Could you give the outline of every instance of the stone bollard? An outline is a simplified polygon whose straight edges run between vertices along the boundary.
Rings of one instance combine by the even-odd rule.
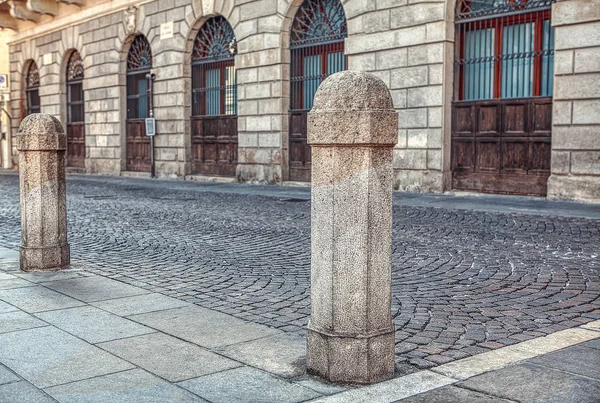
[[[384,82],[372,74],[352,71],[344,71],[331,76],[322,83],[314,97],[314,105],[308,116],[308,142],[312,148],[311,265],[311,315],[308,327],[307,370],[334,382],[373,383],[392,378],[394,374],[395,337],[391,314],[392,194],[392,150],[397,141],[398,119],[390,93]]]
[[[27,115],[22,121],[17,138],[17,147],[19,155],[22,244],[20,251],[20,268],[24,271],[50,271],[65,268],[70,264],[70,251],[67,239],[66,198],[65,157],[66,139],[61,122],[49,114],[36,114]]]

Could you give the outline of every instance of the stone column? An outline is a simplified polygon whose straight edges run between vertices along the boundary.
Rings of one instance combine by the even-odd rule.
[[[384,82],[370,73],[344,71],[331,76],[322,83],[315,96],[313,108],[308,116],[308,141],[312,149],[311,273],[311,315],[307,333],[308,341],[307,367],[309,372],[322,376],[333,382],[373,383],[394,377],[394,329],[391,316],[392,190],[392,150],[397,141],[398,121],[390,93]]]
[[[48,114],[30,114],[22,121],[17,138],[17,147],[19,155],[22,245],[20,251],[20,268],[24,271],[48,271],[66,268],[70,262],[70,250],[67,241],[65,164],[66,136],[59,120]]]

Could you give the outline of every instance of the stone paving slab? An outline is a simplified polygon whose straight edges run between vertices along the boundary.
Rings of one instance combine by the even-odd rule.
[[[305,374],[306,338],[298,335],[290,334],[279,334],[251,341],[228,346],[217,351],[226,356],[251,366],[256,367],[283,377],[293,377]]]
[[[45,392],[37,388],[28,382],[24,381],[9,383],[11,384],[0,385],[0,403],[55,403],[56,400],[47,395]]]
[[[257,402],[270,403],[287,403],[302,402],[320,396],[317,392],[293,383],[282,380],[260,370],[248,367],[242,367],[185,381],[178,384],[213,403]]]
[[[356,389],[315,400],[314,403],[387,403],[445,386],[456,382],[455,380],[435,373],[430,371],[425,370],[398,378],[372,385]]]
[[[9,333],[0,334],[0,361],[12,370],[39,388],[45,388],[51,386],[93,377],[132,368],[132,365],[106,352],[60,330],[53,327],[44,327]]]
[[[80,381],[46,389],[46,392],[62,403],[115,403],[119,402],[154,403],[177,402],[205,402],[204,400],[175,385],[169,383],[139,369],[131,370]]]
[[[120,316],[129,316],[144,313],[183,307],[192,305],[183,301],[160,294],[155,293],[147,294],[129,297],[93,302],[91,304],[102,309],[113,313]]]
[[[562,371],[554,370],[540,366],[527,363],[501,369],[496,371],[471,378],[459,384],[459,386],[491,395],[521,402],[572,403],[592,403],[597,402],[600,395],[600,381]]]
[[[0,314],[8,312],[18,311],[19,309],[16,307],[2,301],[0,301]]]
[[[20,378],[14,374],[14,373],[4,366],[0,364],[0,384],[4,384],[13,382],[21,380],[20,379]]]
[[[10,277],[12,278],[3,279],[5,280],[0,279],[0,290],[13,289],[15,288],[28,287],[34,286],[35,284],[29,282],[19,278],[12,276]]]
[[[107,351],[163,378],[172,382],[177,382],[241,366],[241,363],[226,358],[194,345],[164,334],[156,333],[148,335],[141,336],[99,344],[98,346]]]
[[[83,277],[52,281],[44,284],[46,287],[85,302],[91,302],[111,299],[136,295],[148,293],[148,291],[111,279],[99,276],[90,276],[88,277]]]
[[[73,335],[89,342],[93,344],[151,333],[155,332],[155,330],[91,306],[80,307],[44,312],[36,314],[37,317]]]
[[[0,299],[21,309],[27,312],[32,313],[75,307],[85,305],[81,302],[62,294],[38,285],[34,286],[0,291]]]
[[[600,352],[583,345],[582,345],[561,350],[538,357],[534,358],[528,362],[534,364],[543,365],[555,369],[573,373],[595,379],[600,380]],[[597,397],[600,399],[600,395]]]
[[[40,327],[49,326],[46,322],[42,321],[31,315],[21,311],[14,311],[0,314],[0,334]]]
[[[14,275],[0,272],[0,281],[7,280],[11,280],[17,278]]]
[[[129,319],[201,346],[209,348],[222,347],[271,335],[281,333],[280,331],[265,326],[252,323],[215,311],[195,306],[172,309],[137,315],[129,316]],[[225,330],[227,329],[236,329],[235,333]]]
[[[420,394],[401,400],[402,403],[510,403],[514,401],[487,395],[482,393],[450,385],[422,394]]]
[[[35,272],[25,273],[23,272],[15,273],[15,275],[32,283],[41,283],[53,281],[71,279],[76,278],[93,276],[92,274],[79,270],[68,269],[63,271],[57,272]]]

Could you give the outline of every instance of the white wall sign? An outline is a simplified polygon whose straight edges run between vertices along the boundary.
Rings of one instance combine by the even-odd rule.
[[[173,21],[169,21],[160,25],[160,39],[162,40],[166,39],[174,37],[173,36]]]
[[[52,64],[53,60],[52,53],[45,53],[43,56],[43,63],[44,65],[48,65]]]
[[[8,88],[8,75],[4,74],[1,74],[0,77],[0,90],[3,90]]]

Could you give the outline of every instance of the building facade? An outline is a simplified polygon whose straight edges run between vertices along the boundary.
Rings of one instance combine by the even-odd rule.
[[[600,202],[600,3],[596,0],[384,0],[121,0],[31,0],[0,3],[0,25],[18,31],[9,39],[13,137],[26,113],[41,111],[61,118],[69,137],[68,164],[72,170],[92,174],[148,175],[154,164],[156,176],[173,178],[219,176],[246,182],[310,181],[310,150],[306,143],[306,116],[319,83],[328,75],[344,69],[373,72],[389,86],[399,117],[398,143],[394,151],[395,189],[406,191],[441,192],[451,190],[538,195]],[[154,154],[147,133],[148,117],[155,117]]]

